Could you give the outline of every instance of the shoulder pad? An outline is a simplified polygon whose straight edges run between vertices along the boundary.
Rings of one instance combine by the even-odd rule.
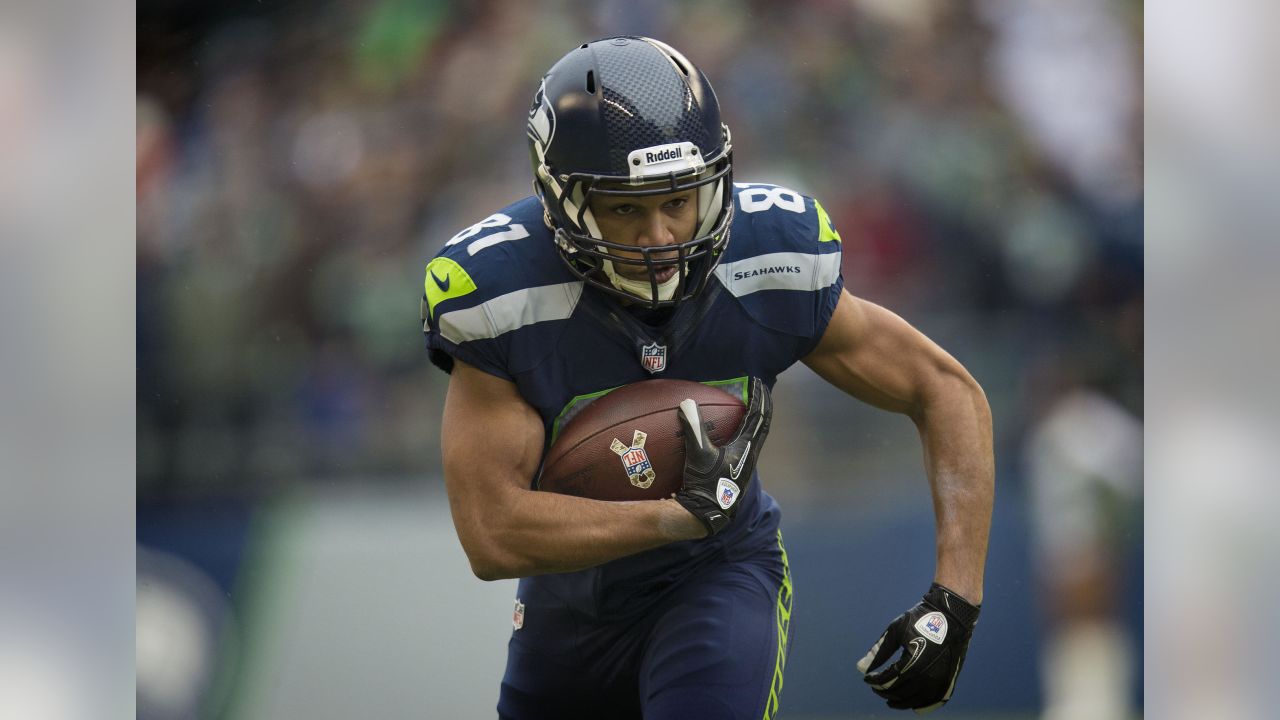
[[[421,315],[433,361],[448,371],[453,363],[437,352],[464,359],[492,373],[507,376],[523,367],[537,362],[537,358],[511,356],[506,335],[541,322],[567,319],[575,308],[583,286],[564,266],[555,250],[550,232],[543,223],[541,205],[535,198],[526,198],[455,234],[425,267]]]
[[[840,278],[841,248],[840,238],[825,210],[816,200],[780,186],[757,183],[734,184],[737,209],[726,254],[715,271],[722,284],[735,296],[741,297],[765,290],[819,291],[832,285]]]

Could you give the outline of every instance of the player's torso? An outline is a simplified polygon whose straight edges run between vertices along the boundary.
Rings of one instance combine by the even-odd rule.
[[[651,326],[605,295],[583,284],[563,265],[536,198],[526,198],[457,235],[428,268],[425,291],[437,343],[448,346],[452,355],[510,379],[544,422],[548,447],[561,427],[587,403],[609,389],[656,377],[718,383],[761,376],[771,387],[777,375],[813,348],[825,319],[822,307],[839,288],[839,242],[818,243],[820,212],[801,196],[768,186],[738,186],[738,203],[728,247],[702,297],[683,303],[663,325]],[[774,547],[779,510],[755,478],[733,525],[710,542],[674,544],[586,571],[530,584],[554,583],[561,593],[592,595],[596,607],[625,599],[728,548]]]

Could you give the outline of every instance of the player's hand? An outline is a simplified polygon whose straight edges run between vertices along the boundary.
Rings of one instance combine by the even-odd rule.
[[[749,402],[746,414],[733,439],[722,447],[714,446],[701,421],[696,403],[687,399],[680,404],[678,415],[683,431],[686,454],[683,485],[674,498],[701,521],[711,535],[717,534],[727,526],[734,515],[754,473],[756,462],[769,430],[772,412],[772,404],[768,386],[759,378],[751,378],[749,388]]]
[[[934,583],[921,602],[895,619],[867,654],[857,664],[858,671],[864,674],[864,681],[894,709],[913,709],[918,713],[929,712],[941,706],[951,698],[979,612],[979,606],[974,606],[947,588]],[[901,647],[904,653],[895,662],[879,672],[868,672],[887,661]]]

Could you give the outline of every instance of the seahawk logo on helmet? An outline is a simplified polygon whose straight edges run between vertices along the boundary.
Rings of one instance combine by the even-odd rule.
[[[528,124],[528,134],[531,141],[539,143],[544,147],[550,145],[553,140],[555,132],[555,114],[545,95],[545,82],[539,87],[529,113]]]
[[[578,277],[609,294],[657,307],[671,306],[697,295],[706,285],[727,244],[733,211],[731,139],[709,80],[689,60],[668,45],[647,37],[616,37],[585,44],[563,57],[544,75],[529,112],[528,131],[535,192],[541,199],[563,260]],[[671,245],[640,249],[604,239],[590,208],[593,196],[647,196],[694,190],[697,214],[693,239]],[[623,278],[614,268],[624,251],[643,258],[628,262],[645,266],[647,279]]]

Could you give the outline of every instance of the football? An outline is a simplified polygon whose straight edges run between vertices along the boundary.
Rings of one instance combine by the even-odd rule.
[[[607,501],[664,499],[679,490],[683,482],[684,438],[677,414],[680,401],[691,398],[698,404],[700,419],[714,443],[723,444],[731,440],[747,410],[741,399],[719,388],[691,381],[656,379],[626,385],[597,398],[571,419],[561,430],[547,453],[536,488],[547,491]]]

